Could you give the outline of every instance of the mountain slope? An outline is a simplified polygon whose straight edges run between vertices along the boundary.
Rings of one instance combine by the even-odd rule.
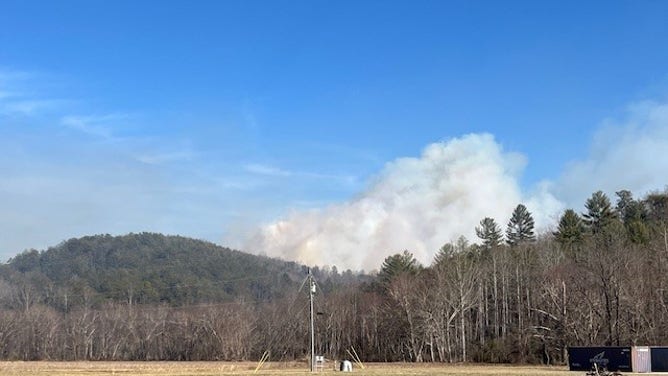
[[[228,301],[241,298],[256,301],[266,301],[279,298],[296,286],[303,279],[306,267],[297,264],[245,253],[218,246],[208,242],[177,236],[168,236],[151,233],[141,233],[121,236],[99,235],[68,240],[45,251],[27,251],[11,259],[0,271],[0,276],[14,284],[21,283],[46,291],[43,296],[53,305],[69,305],[92,300],[98,302],[109,300],[125,301],[131,304],[142,303],[166,303],[177,305]]]

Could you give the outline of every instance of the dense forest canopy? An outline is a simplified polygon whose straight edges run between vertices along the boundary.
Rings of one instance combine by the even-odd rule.
[[[64,310],[82,304],[82,299],[90,299],[90,303],[113,301],[124,302],[130,305],[164,303],[177,306],[189,304],[225,302],[243,297],[252,301],[268,301],[279,298],[301,281],[306,270],[303,265],[249,254],[221,247],[208,242],[181,237],[147,233],[113,237],[109,235],[90,236],[78,239],[72,239],[42,252],[34,250],[27,251],[9,260],[2,273],[6,280],[21,283],[33,283],[36,288],[53,290],[48,294],[47,305]]]
[[[330,358],[341,358],[351,346],[367,361],[512,362],[563,363],[567,345],[666,345],[668,337],[668,191],[651,193],[638,200],[628,191],[618,191],[612,199],[599,190],[586,200],[581,211],[566,209],[550,233],[536,234],[531,212],[522,204],[518,204],[505,227],[493,218],[482,218],[475,230],[479,239],[464,239],[443,245],[430,265],[420,265],[409,250],[401,250],[379,262],[380,271],[373,276],[326,268],[312,268],[319,287],[316,296],[316,351]],[[99,235],[70,240],[41,252],[32,250],[21,253],[0,267],[0,357],[7,359],[105,359],[242,360],[257,359],[267,350],[273,360],[302,358],[308,352],[307,295],[303,287],[307,266],[235,251],[206,242],[175,236],[143,233],[120,236]]]

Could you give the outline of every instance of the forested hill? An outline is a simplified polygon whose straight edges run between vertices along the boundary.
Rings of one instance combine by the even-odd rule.
[[[268,301],[279,298],[299,287],[307,267],[294,263],[245,253],[218,246],[212,243],[179,236],[168,236],[152,233],[141,233],[121,236],[99,235],[69,240],[41,252],[34,250],[24,252],[13,258],[0,269],[0,277],[14,286],[18,284],[28,287],[31,294],[49,305],[65,309],[85,302],[92,303],[114,300],[131,304],[164,303],[179,305],[228,301],[242,298],[252,301]],[[324,281],[331,277],[316,269]]]
[[[668,335],[668,190],[635,199],[629,190],[616,192],[616,205],[601,191],[594,192],[581,209],[565,209],[553,232],[535,235],[533,215],[521,202],[514,209],[504,231],[494,218],[484,217],[475,228],[478,244],[463,238],[442,245],[430,265],[420,265],[409,249],[384,258],[376,277],[313,269],[319,287],[313,300],[316,353],[339,360],[355,347],[364,361],[517,362],[565,363],[568,346],[591,346],[666,345]],[[27,251],[0,267],[0,359],[42,360],[258,360],[271,353],[271,360],[305,359],[310,350],[310,295],[304,286],[306,266],[229,250],[207,242],[157,234],[132,234],[118,237],[103,235],[70,240],[43,252]]]

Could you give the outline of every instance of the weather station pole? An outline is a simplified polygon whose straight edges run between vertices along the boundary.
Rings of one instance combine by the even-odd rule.
[[[313,372],[315,371],[315,358],[314,349],[315,351],[314,342],[314,319],[313,300],[313,296],[315,292],[316,285],[311,274],[310,267],[308,271],[309,287],[310,314],[310,371]]]

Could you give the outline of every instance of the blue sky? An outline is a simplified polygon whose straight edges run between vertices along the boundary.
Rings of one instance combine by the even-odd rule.
[[[197,1],[67,1],[57,2],[1,1],[0,6],[0,140],[3,216],[0,220],[0,256],[7,258],[27,248],[42,248],[81,234],[153,231],[182,234],[241,247],[256,228],[301,211],[358,201],[400,157],[419,157],[426,146],[471,134],[490,133],[502,150],[522,154],[525,163],[514,176],[521,192],[532,192],[540,182],[559,182],[571,165],[591,160],[597,136],[610,123],[621,130],[634,119],[633,110],[640,102],[659,108],[665,101],[668,84],[668,3],[661,1],[521,2],[481,1]],[[629,188],[646,188],[648,180]]]

